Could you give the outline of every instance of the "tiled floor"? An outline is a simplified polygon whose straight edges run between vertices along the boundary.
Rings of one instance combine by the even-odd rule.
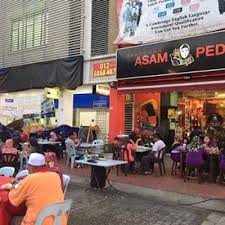
[[[184,179],[179,175],[170,176],[171,170],[171,161],[168,157],[166,160],[166,167],[167,175],[163,176],[160,176],[157,166],[155,168],[155,173],[152,175],[142,175],[138,174],[125,176],[120,172],[118,177],[116,174],[116,168],[112,169],[110,174],[109,179],[116,182],[130,184],[138,186],[161,190],[166,191],[175,192],[195,196],[207,198],[214,198],[225,199],[225,185],[221,185],[217,183],[210,183],[206,181],[202,184],[199,184],[197,180],[190,180],[184,183]],[[71,173],[75,175],[84,176],[90,176],[90,168],[86,167],[77,169],[78,168],[71,169],[62,162],[62,166],[65,173]]]

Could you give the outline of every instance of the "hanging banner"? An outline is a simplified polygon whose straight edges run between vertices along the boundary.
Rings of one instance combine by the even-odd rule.
[[[126,44],[124,43],[137,44],[146,43],[164,40],[182,38],[186,36],[194,35],[217,30],[225,28],[225,0],[117,0],[117,8],[119,28],[119,33],[114,43],[117,44]]]
[[[202,71],[208,71],[225,70],[225,32],[218,32],[200,36],[171,41],[139,46],[135,47],[119,49],[117,52],[117,79],[125,79],[145,77],[149,77],[176,74],[184,74]]]

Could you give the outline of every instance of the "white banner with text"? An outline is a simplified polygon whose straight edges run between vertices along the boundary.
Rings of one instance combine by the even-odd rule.
[[[117,44],[139,44],[181,38],[203,33],[217,30],[225,28],[225,0],[117,0],[117,11],[119,19],[119,33],[114,43]]]

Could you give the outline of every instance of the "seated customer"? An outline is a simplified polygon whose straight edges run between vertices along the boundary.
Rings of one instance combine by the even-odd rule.
[[[154,162],[156,162],[158,160],[159,152],[166,147],[165,143],[161,140],[159,134],[157,133],[156,132],[153,136],[153,142],[154,142],[152,150],[148,155],[144,156],[143,156],[142,160],[142,164],[144,171],[145,174],[150,174],[150,169],[153,170]]]
[[[3,148],[2,149],[2,153],[5,154],[13,154],[17,155],[18,151],[17,149],[13,147],[14,145],[13,140],[11,139],[7,139]]]
[[[30,174],[21,181],[15,189],[12,185],[6,185],[10,189],[9,196],[9,200],[5,203],[5,207],[3,208],[5,217],[7,218],[7,223],[4,225],[9,225],[12,217],[19,215],[15,212],[21,212],[18,214],[22,216],[22,210],[24,210],[24,217],[21,225],[28,225],[35,224],[37,217],[41,210],[45,208],[49,205],[58,202],[63,201],[64,197],[59,176],[53,172],[49,172],[47,167],[45,165],[45,158],[42,154],[36,153],[31,153],[28,163],[29,165],[29,172]],[[55,218],[49,217],[41,224],[44,225],[53,225],[54,219]],[[66,225],[66,218],[63,218],[62,225]]]
[[[11,138],[11,136],[6,127],[4,126],[2,126],[2,130],[0,132],[0,140],[3,142],[7,141],[6,140]]]
[[[120,155],[119,156],[120,150],[119,138],[117,137],[115,137],[113,141],[112,148],[113,155],[112,158],[114,160],[118,160]]]
[[[38,143],[37,139],[33,137],[31,137],[30,140],[31,149],[31,153],[39,153],[44,154],[43,150],[41,149],[39,144]]]
[[[45,154],[45,160],[48,167],[49,167],[49,171],[54,172],[55,172],[59,175],[61,180],[62,186],[63,188],[63,176],[61,168],[58,162],[56,154],[53,152],[48,152],[46,153]]]
[[[128,161],[129,163],[129,171],[131,172],[135,172],[135,160],[133,155],[134,155],[137,148],[137,146],[131,138],[128,143],[129,144],[123,145],[121,147],[123,154],[123,160]]]
[[[80,144],[79,139],[78,141],[77,135],[75,131],[70,131],[68,137],[65,142],[66,148],[66,149],[68,156],[72,156],[75,155],[80,158],[83,157],[84,153],[83,152],[78,150],[78,148]]]
[[[50,131],[50,136],[49,141],[53,141],[54,142],[58,141],[59,138],[58,137],[56,133],[52,131],[51,133]]]

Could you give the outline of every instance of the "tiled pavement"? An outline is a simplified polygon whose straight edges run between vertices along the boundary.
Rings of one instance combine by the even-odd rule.
[[[69,225],[126,225],[130,224],[135,225],[200,225],[210,213],[210,211],[197,208],[190,206],[187,207],[179,205],[175,205],[165,202],[161,202],[154,198],[145,198],[132,194],[119,193],[112,190],[98,191],[100,190],[91,190],[85,191],[84,186],[80,186],[71,182],[67,194],[67,198],[72,198],[74,203],[70,216],[70,220]]]

